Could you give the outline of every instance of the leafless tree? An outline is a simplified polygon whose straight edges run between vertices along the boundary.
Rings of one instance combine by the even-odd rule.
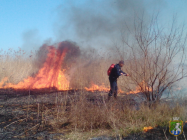
[[[147,101],[158,101],[161,97],[164,92],[167,88],[169,89],[177,82],[186,77],[187,77],[187,73],[184,68],[185,64],[186,56],[185,52],[186,42],[187,36],[184,29],[184,25],[178,27],[176,23],[176,18],[173,18],[172,22],[170,27],[164,27],[166,28],[161,27],[158,23],[158,15],[152,17],[152,19],[148,22],[143,18],[135,17],[133,28],[127,27],[125,31],[122,34],[122,40],[124,49],[128,54],[129,65],[125,70],[131,75],[129,83],[133,84],[138,86],[140,91],[144,94]],[[124,33],[128,34],[128,37],[124,35]],[[132,90],[131,88],[127,90]]]

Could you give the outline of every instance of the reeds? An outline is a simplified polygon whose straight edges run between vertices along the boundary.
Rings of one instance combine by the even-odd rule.
[[[17,83],[26,78],[35,74],[38,70],[38,68],[34,66],[34,61],[33,54],[26,54],[23,50],[19,49],[18,51],[14,51],[11,49],[10,48],[8,52],[5,52],[1,51],[0,62],[0,79],[3,79],[4,77],[8,77],[9,82],[13,83]]]

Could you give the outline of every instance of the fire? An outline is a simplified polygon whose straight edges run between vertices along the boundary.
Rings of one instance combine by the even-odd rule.
[[[102,84],[103,85],[99,86],[95,84],[91,84],[93,85],[89,88],[85,87],[85,90],[93,92],[96,91],[103,91],[107,92],[111,89],[109,88],[104,86],[106,85]]]
[[[142,92],[142,90],[147,91],[151,91],[153,90],[149,87],[145,85],[148,85],[144,82],[146,81],[142,81],[140,84],[140,85],[137,86],[135,90],[129,92],[126,94],[134,94]],[[143,89],[140,88],[143,87]]]
[[[109,92],[110,90],[110,88],[105,86],[103,82],[101,86],[99,86],[97,85],[92,83],[92,86],[89,88],[85,87],[85,90],[90,91],[92,92],[97,91]],[[124,90],[123,92],[120,88],[118,91],[118,93],[124,93]]]
[[[96,91],[100,91],[109,92],[110,88],[105,86],[104,83],[100,86],[92,83],[92,86],[88,88],[86,87],[85,86],[85,90],[93,92]],[[141,88],[142,86],[143,88],[143,90],[146,91],[152,91],[152,89],[145,85],[147,84],[143,81],[142,81],[139,86],[137,86],[135,90],[129,92],[126,94],[134,94],[138,93],[142,91]],[[119,88],[118,93],[126,93],[120,89]]]
[[[85,86],[85,90],[90,91],[92,92],[97,91],[109,92],[110,88],[105,86],[104,83],[100,86],[92,83],[92,86],[88,88],[86,87]],[[144,81],[140,83],[140,86],[137,86],[135,90],[129,92],[126,94],[134,94],[138,93],[142,91],[141,88],[142,86],[143,88],[143,90],[150,91],[152,91],[150,90],[152,89],[147,86],[145,86],[146,84]],[[124,93],[124,90],[123,92],[120,88],[118,91],[118,93]]]
[[[70,47],[68,51],[68,46],[65,45],[61,43],[60,42],[57,46],[57,48],[53,46],[48,46],[48,54],[46,60],[43,65],[43,66],[34,77],[32,77],[30,76],[17,84],[9,83],[7,83],[8,79],[7,77],[3,78],[1,82],[0,83],[0,88],[4,88],[23,89],[41,89],[45,88],[50,89],[54,88],[58,90],[68,90],[70,89],[69,85],[70,81],[68,79],[65,74],[66,69],[61,70],[61,67],[63,63],[63,61],[66,55],[70,49]],[[111,87],[106,87],[104,84],[100,85],[92,84],[90,88],[85,87],[85,90],[93,92],[96,91],[100,91],[109,92],[110,88]],[[141,88],[139,87],[144,87],[145,90],[150,91],[150,88],[146,86],[145,82],[143,81],[136,89],[135,91],[130,91],[128,94],[136,93],[141,92]],[[125,92],[120,89],[119,88],[118,93],[123,93]]]
[[[150,126],[148,127],[144,127],[143,130],[144,131],[146,132],[154,128]]]
[[[5,81],[9,80],[7,79],[9,78],[4,78],[0,83],[0,87],[3,88],[25,89],[32,89],[51,88],[56,88],[59,90],[68,90],[69,88],[69,82],[66,78],[64,74],[64,71],[61,71],[61,66],[64,58],[68,50],[66,48],[62,50],[59,49],[60,43],[57,49],[53,46],[49,46],[48,48],[49,52],[47,56],[47,58],[43,66],[35,77],[29,77],[26,79],[25,79],[17,84],[8,83],[4,85]]]
[[[4,77],[0,83],[0,87],[2,87],[3,84],[5,84],[3,83],[9,79],[6,77],[5,78]]]
[[[179,91],[183,88],[180,87],[176,87],[178,88],[174,89],[174,91]]]

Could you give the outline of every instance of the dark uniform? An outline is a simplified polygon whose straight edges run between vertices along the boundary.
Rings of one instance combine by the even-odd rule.
[[[118,64],[116,64],[112,70],[109,77],[110,85],[110,91],[108,95],[109,97],[110,98],[113,94],[114,92],[114,96],[116,99],[117,95],[118,88],[117,85],[117,78],[122,75],[120,74],[122,73],[124,74],[127,75],[126,73],[122,71],[120,65]]]

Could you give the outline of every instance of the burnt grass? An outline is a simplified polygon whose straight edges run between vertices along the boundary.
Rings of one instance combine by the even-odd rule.
[[[43,114],[41,113],[47,109],[53,110],[58,104],[56,101],[57,94],[61,96],[62,98],[67,95],[70,96],[76,94],[78,100],[78,96],[83,92],[79,90],[61,91],[57,91],[54,89],[45,89],[41,91],[34,90],[30,91],[7,89],[0,89],[0,139],[4,140],[11,139],[9,140],[28,139],[42,139],[40,140],[47,139],[45,140],[52,139],[65,139],[65,136],[68,131],[63,133],[56,132],[52,126],[48,124],[46,119],[43,119]],[[176,138],[170,134],[168,126],[162,127],[158,126],[153,129],[146,132],[138,132],[130,134],[127,136],[113,136],[105,135],[92,138],[92,140],[117,140],[115,139],[124,140],[166,140],[166,136],[168,140],[176,140]],[[137,101],[134,95],[124,95],[122,96],[118,96],[118,100],[125,101],[126,97],[129,96],[128,99],[129,104],[132,109],[138,109],[140,103],[144,101],[144,100],[140,98],[142,96],[137,97],[141,100]],[[107,99],[107,93],[96,92],[94,93],[91,92],[87,94],[87,100],[93,103],[99,102],[103,102],[103,96],[105,101]],[[183,128],[184,134],[177,137],[180,140],[187,138],[187,124],[185,124]],[[69,125],[68,122],[61,127],[65,127]],[[68,111],[68,102],[66,111]],[[54,118],[49,118],[52,119]]]

